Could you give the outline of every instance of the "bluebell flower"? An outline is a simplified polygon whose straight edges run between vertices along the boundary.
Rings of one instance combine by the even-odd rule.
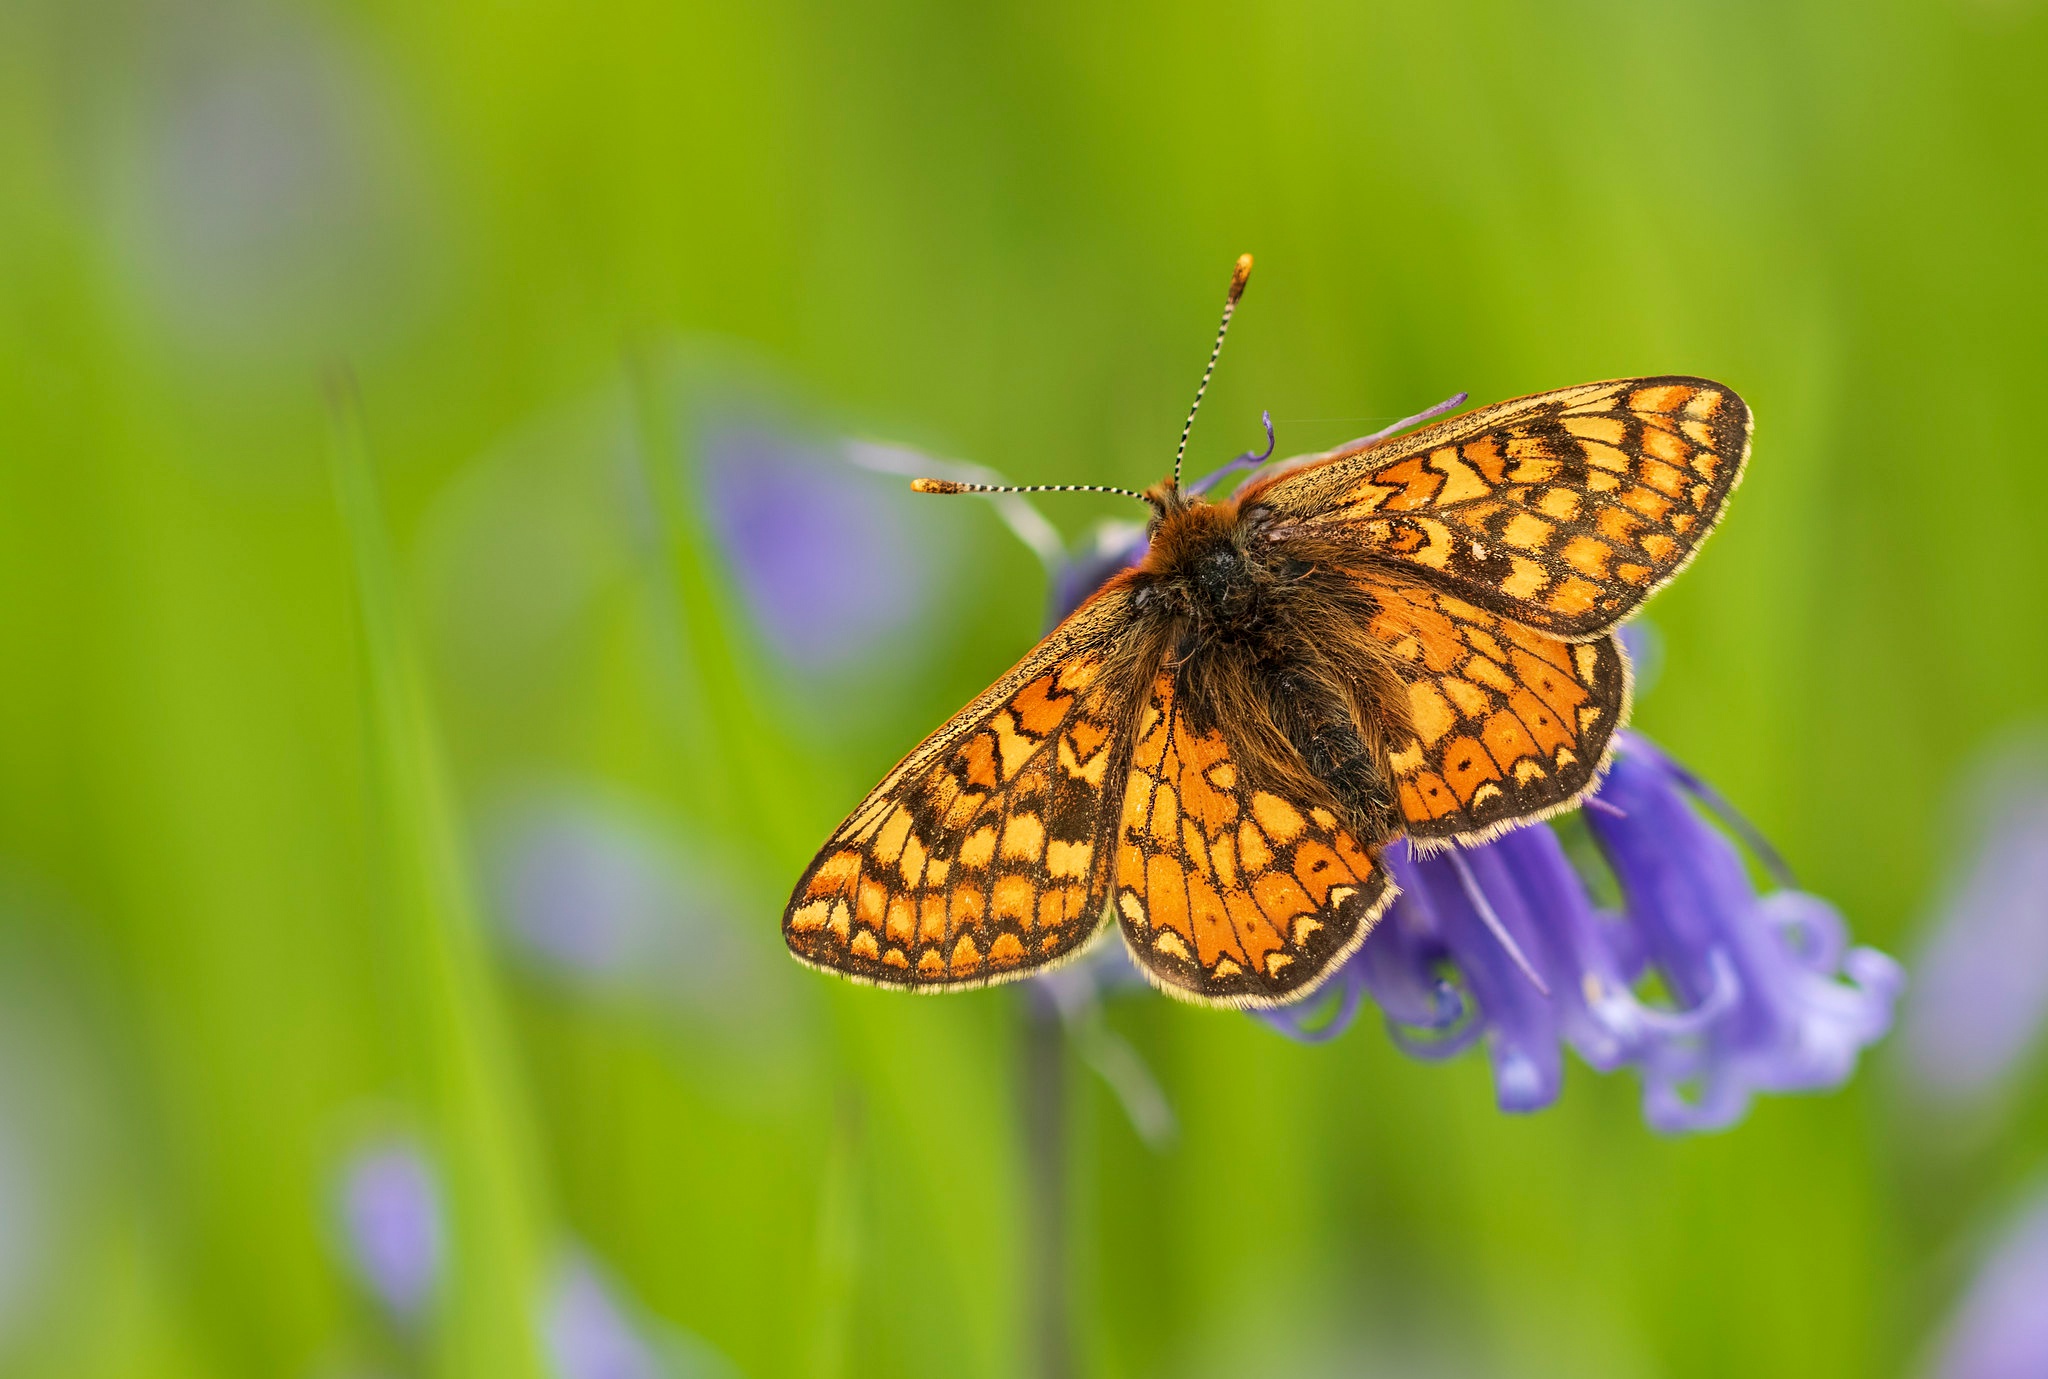
[[[440,1190],[434,1173],[421,1147],[407,1140],[386,1140],[356,1153],[342,1168],[338,1206],[340,1234],[346,1260],[359,1281],[395,1319],[409,1324],[421,1318],[441,1283],[446,1251]]]
[[[2037,1379],[2048,1372],[2048,1228],[2048,1193],[2039,1193],[2023,1209],[1978,1272],[1949,1323],[1932,1372],[1933,1379]]]
[[[1916,966],[1916,986],[1904,1012],[1902,1039],[1905,1067],[1917,1091],[1928,1100],[1955,1105],[1983,1102],[2013,1078],[2048,1027],[2048,764],[2022,752],[2004,756],[1971,786],[1979,822],[1969,831],[1982,839],[1935,914],[1930,936]]]
[[[1442,1058],[1483,1039],[1492,1060],[1498,1102],[1505,1110],[1534,1111],[1557,1099],[1565,1045],[1600,1072],[1633,1065],[1643,1080],[1645,1120],[1663,1132],[1722,1128],[1741,1118],[1753,1093],[1820,1090],[1846,1081],[1861,1050],[1886,1032],[1904,976],[1895,961],[1869,948],[1848,948],[1841,916],[1820,897],[1785,887],[1758,895],[1738,850],[1700,812],[1705,788],[1640,734],[1628,732],[1583,817],[1623,898],[1616,913],[1598,909],[1554,830],[1541,824],[1515,829],[1481,846],[1444,848],[1422,856],[1402,842],[1389,847],[1386,861],[1403,892],[1353,959],[1333,979],[1336,1013],[1317,1022],[1328,997],[1265,1014],[1266,1023],[1298,1037],[1333,1038],[1369,993],[1385,1012],[1397,1044],[1417,1056]],[[1637,991],[1653,974],[1670,1004],[1648,1002]]]

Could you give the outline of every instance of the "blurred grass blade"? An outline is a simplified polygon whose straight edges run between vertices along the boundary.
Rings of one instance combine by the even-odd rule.
[[[347,532],[361,620],[373,821],[386,882],[381,909],[396,1019],[396,1051],[444,1159],[451,1209],[452,1254],[446,1307],[432,1345],[436,1372],[455,1378],[521,1379],[543,1373],[532,1309],[541,1291],[543,1209],[538,1199],[538,1157],[469,883],[460,832],[419,661],[408,628],[352,378],[339,374],[331,381],[333,482]]]

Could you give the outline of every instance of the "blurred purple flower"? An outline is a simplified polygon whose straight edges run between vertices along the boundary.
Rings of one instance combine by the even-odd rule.
[[[713,529],[760,630],[783,656],[804,669],[823,669],[863,659],[884,639],[913,623],[924,608],[931,572],[904,528],[899,509],[877,485],[831,456],[764,428],[713,430],[702,447],[708,507]]]
[[[1977,1274],[1951,1322],[1932,1373],[1935,1379],[2035,1379],[2048,1374],[2048,1297],[2048,1193],[2040,1193],[2029,1203]]]
[[[547,1298],[543,1321],[544,1340],[555,1374],[561,1379],[657,1379],[666,1372],[655,1351],[639,1333],[592,1264],[580,1255],[573,1255],[558,1267]]]
[[[343,1167],[340,1189],[340,1222],[347,1261],[366,1289],[401,1322],[419,1319],[439,1285],[444,1262],[445,1245],[438,1184],[422,1151],[410,1142],[390,1141],[361,1151]]]
[[[1986,799],[1984,838],[1934,920],[1933,932],[1918,963],[1915,990],[1905,1009],[1902,1035],[1908,1072],[1925,1095],[1953,1103],[1985,1098],[2011,1075],[2048,1025],[2048,774],[2029,762],[2008,765],[2009,776],[1982,789]]]

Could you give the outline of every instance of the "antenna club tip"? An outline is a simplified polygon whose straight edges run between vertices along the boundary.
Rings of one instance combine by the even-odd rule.
[[[1242,295],[1253,267],[1253,257],[1250,253],[1240,254],[1235,263],[1229,289],[1229,299],[1233,303]]]
[[[929,494],[954,494],[968,491],[964,485],[950,481],[928,478],[915,478],[910,485],[913,492]]]

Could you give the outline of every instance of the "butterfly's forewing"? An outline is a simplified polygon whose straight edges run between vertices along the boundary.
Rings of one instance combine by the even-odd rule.
[[[1392,893],[1385,871],[1327,808],[1264,788],[1233,758],[1224,734],[1191,726],[1168,669],[1157,676],[1138,726],[1118,837],[1115,909],[1130,950],[1159,986],[1184,1000],[1239,1006],[1273,1006],[1302,998],[1355,949]]]
[[[1546,816],[1573,805],[1594,782],[1628,707],[1628,666],[1615,636],[1575,644],[1504,618],[1452,594],[1417,581],[1369,579],[1379,609],[1367,629],[1396,659],[1408,684],[1407,705],[1412,736],[1396,740],[1390,759],[1399,806],[1411,835],[1419,840],[1453,838],[1472,842],[1512,823]]]
[[[1149,667],[1133,674],[1116,641],[1128,628],[1130,593],[1115,583],[1050,633],[1026,658],[901,762],[834,833],[799,882],[783,919],[784,937],[796,957],[867,983],[918,989],[959,989],[1012,979],[1071,955],[1098,931],[1105,908],[1114,840],[1114,802],[1123,784],[1131,724]]]
[[[1481,408],[1377,445],[1340,450],[1258,485],[1244,497],[1302,522],[1335,525],[1356,533],[1379,556],[1411,567],[1489,610],[1572,641],[1591,640],[1613,627],[1683,566],[1719,516],[1745,465],[1751,428],[1749,410],[1735,392],[1705,379],[1669,376],[1583,385]]]

